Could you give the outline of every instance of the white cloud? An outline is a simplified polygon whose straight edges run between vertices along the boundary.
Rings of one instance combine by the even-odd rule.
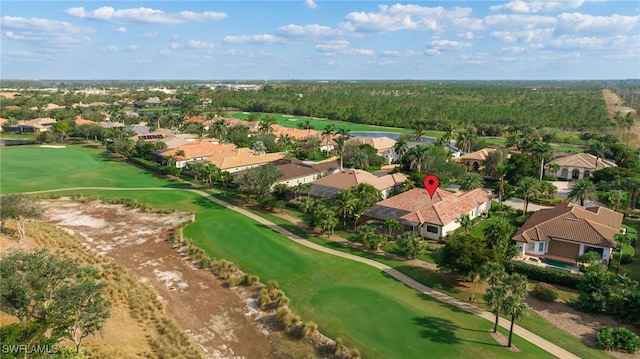
[[[91,41],[90,37],[86,35],[95,31],[90,28],[77,26],[67,22],[37,18],[29,18],[5,16],[0,19],[0,27],[11,30],[5,32],[6,37],[12,40],[21,41],[29,43],[37,43],[39,46],[48,48],[53,47],[71,47],[85,45]]]
[[[624,16],[616,14],[609,16],[596,16],[578,13],[564,13],[558,16],[559,21],[558,28],[562,33],[595,33],[600,34],[604,33],[609,34],[626,32],[631,30],[640,24],[640,15],[632,16]]]
[[[217,48],[217,45],[211,42],[196,40],[188,40],[186,44],[186,46],[191,47],[189,48],[203,49],[207,49],[209,50]]]
[[[470,31],[466,32],[457,34],[458,37],[470,40],[475,38],[476,37],[474,33]]]
[[[553,34],[553,28],[548,28],[546,29],[534,29],[530,30],[510,31],[496,31],[489,33],[492,37],[498,40],[506,43],[523,42],[531,43],[536,42],[543,42],[548,41],[552,38]]]
[[[463,62],[467,64],[480,65],[488,63],[487,58],[488,54],[483,52],[482,52],[470,55],[466,54],[462,55],[459,57]]]
[[[333,36],[338,34],[340,32],[330,27],[317,24],[306,25],[302,26],[301,25],[289,24],[278,28],[277,31],[280,35],[291,38],[316,38]]]
[[[259,34],[257,35],[248,35],[230,36],[226,36],[222,39],[225,43],[238,44],[243,44],[247,43],[256,44],[261,44],[268,45],[285,43],[286,41],[285,39],[273,35],[267,34]]]
[[[305,0],[304,5],[305,6],[310,9],[316,9],[318,6],[315,2],[314,0]]]
[[[393,5],[379,5],[379,12],[353,12],[346,15],[345,20],[338,25],[341,29],[351,32],[380,33],[407,30],[423,31],[427,30],[438,32],[453,31],[478,30],[482,28],[482,20],[470,17],[472,8],[455,7],[450,10],[439,7],[425,7],[417,5],[410,5],[397,4]]]
[[[550,0],[515,0],[501,5],[491,6],[490,11],[509,11],[519,13],[529,13],[550,12],[554,12],[578,8],[582,6],[585,0],[562,0],[558,1]]]
[[[157,32],[145,32],[147,33],[143,33],[142,36],[143,38],[154,39],[152,38],[157,38],[158,34]]]
[[[553,48],[557,50],[573,50],[577,49],[590,50],[603,50],[611,53],[616,52],[638,52],[638,45],[640,42],[640,35],[635,35],[633,36],[591,37],[574,37],[564,36],[554,39],[546,44],[548,48]]]
[[[534,29],[544,27],[554,27],[558,22],[557,17],[537,15],[503,14],[497,15],[490,15],[484,18],[485,26],[494,27],[520,29]]]
[[[323,55],[328,56],[334,56],[338,54],[343,55],[356,55],[373,56],[375,55],[374,50],[368,49],[350,48],[350,42],[346,40],[333,40],[324,43],[320,43],[315,45],[316,50]]]
[[[421,55],[421,53],[417,51],[410,50],[400,51],[392,50],[388,50],[381,53],[381,56],[393,57],[410,56],[414,56]]]
[[[179,43],[174,41],[170,43],[170,48],[173,49],[178,49],[182,47],[183,46]]]
[[[119,27],[115,30],[119,33],[126,33],[127,31],[126,27]]]
[[[472,44],[468,42],[464,42],[447,40],[434,40],[427,45],[429,49],[441,50],[448,51],[457,51],[466,48],[470,47]]]
[[[132,52],[138,51],[140,48],[140,46],[133,44],[128,46],[127,46],[126,50]]]
[[[110,52],[118,52],[119,50],[117,46],[115,45],[108,45],[105,49],[105,51]]]
[[[200,22],[215,21],[227,18],[227,13],[209,11],[198,13],[190,11],[184,11],[176,13],[169,13],[159,10],[144,7],[123,9],[117,10],[108,6],[104,6],[92,11],[86,11],[84,7],[69,8],[65,12],[69,15],[81,18],[118,23],[147,23],[169,25],[180,24],[190,22]]]
[[[500,51],[501,53],[518,54],[526,51],[527,49],[524,47],[520,47],[515,46],[511,47],[505,47],[500,49]]]

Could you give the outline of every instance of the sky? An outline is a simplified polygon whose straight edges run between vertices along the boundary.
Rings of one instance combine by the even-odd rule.
[[[55,1],[1,0],[0,5],[0,79],[135,80],[550,80],[640,79],[640,0],[627,0],[406,1],[402,2],[317,0],[257,1],[232,0],[222,1]]]

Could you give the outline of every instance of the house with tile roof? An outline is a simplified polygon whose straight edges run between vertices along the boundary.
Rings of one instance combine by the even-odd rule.
[[[394,162],[399,160],[399,156],[395,152],[394,147],[397,141],[387,137],[361,137],[357,136],[349,139],[348,142],[356,142],[360,144],[367,144],[371,146],[376,149],[378,155],[384,157],[386,160],[386,164],[390,164]]]
[[[322,162],[303,161],[293,158],[283,158],[274,162],[277,168],[282,174],[273,185],[281,183],[291,187],[303,183],[310,183],[319,178],[335,173],[340,169],[339,163],[334,160]]]
[[[152,160],[158,163],[162,163],[166,157],[171,157],[175,166],[175,167],[182,168],[191,163],[200,161],[204,163],[206,158],[225,151],[230,151],[236,148],[234,144],[221,144],[218,139],[211,138],[209,139],[202,139],[188,142],[173,148],[169,148],[165,150],[155,151],[152,154]]]
[[[214,153],[213,155],[206,157],[204,163],[214,163],[220,170],[227,171],[231,173],[235,173],[276,161],[283,158],[285,154],[282,152],[258,154],[248,148],[235,148],[235,144],[233,149],[226,149],[222,151]]]
[[[597,157],[588,153],[578,153],[571,155],[557,158],[549,162],[548,165],[553,165],[558,168],[556,171],[552,171],[547,168],[545,172],[546,174],[555,176],[560,179],[573,180],[577,180],[590,177],[591,173],[594,171],[610,167],[617,166],[613,161]]]
[[[312,187],[307,194],[317,198],[327,198],[332,199],[337,197],[340,190],[350,188],[361,183],[368,183],[382,192],[383,198],[387,198],[391,193],[400,188],[407,178],[404,174],[400,173],[389,174],[378,176],[363,170],[355,169],[346,169],[318,179],[312,183]]]
[[[483,175],[484,175],[484,164],[489,154],[497,150],[494,148],[485,148],[480,150],[462,155],[461,155],[454,160],[459,163],[464,164],[467,168],[469,172],[477,173]]]
[[[36,133],[45,132],[50,130],[53,124],[57,122],[54,118],[37,118],[30,120],[20,120],[16,125],[6,126],[5,130],[8,132],[27,133]]]
[[[174,135],[173,131],[169,129],[160,128],[152,132],[144,133],[140,133],[128,138],[135,142],[141,140],[147,142],[155,142],[170,136]],[[195,136],[191,136],[194,140],[195,140]]]
[[[487,213],[491,206],[492,195],[484,189],[477,189],[467,192],[452,193],[438,188],[431,198],[426,188],[415,188],[379,202],[365,212],[365,216],[382,221],[388,218],[397,219],[403,226],[403,231],[410,231],[415,235],[431,239],[437,239],[450,234],[461,226],[455,220],[466,213],[472,219]]]
[[[621,232],[621,226],[624,215],[604,207],[593,207],[587,208],[571,203],[566,202],[559,204],[552,208],[540,210],[534,213],[524,225],[516,232],[512,238],[516,243],[522,256],[531,256],[575,264],[577,257],[589,251],[598,252],[605,264],[611,259],[612,250],[616,247],[615,235]]]

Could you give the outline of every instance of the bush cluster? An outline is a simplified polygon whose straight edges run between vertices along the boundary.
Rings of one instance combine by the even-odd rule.
[[[574,289],[576,289],[581,277],[579,274],[570,273],[570,272],[562,270],[545,267],[541,267],[532,265],[518,261],[513,261],[506,264],[505,269],[509,272],[514,272],[524,274],[531,280],[542,281]]]
[[[606,350],[627,351],[625,352],[634,353],[640,350],[640,339],[637,335],[625,328],[621,327],[614,328],[607,326],[603,326],[596,331],[596,346],[601,349]]]
[[[551,302],[555,301],[558,297],[558,290],[551,285],[543,282],[540,282],[535,285],[533,292],[532,290],[532,295],[537,298],[547,302]]]

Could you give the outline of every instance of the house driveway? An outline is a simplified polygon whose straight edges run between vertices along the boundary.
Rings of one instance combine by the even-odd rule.
[[[551,183],[556,186],[558,190],[556,196],[566,199],[571,188],[574,182],[564,181],[552,181]],[[515,209],[524,210],[524,200],[514,197],[507,200],[503,201],[503,203],[510,206]],[[529,203],[528,206],[528,211],[536,211],[547,208],[552,208],[552,206],[538,205],[539,204]],[[595,201],[585,201],[584,206],[587,207],[592,207],[597,206],[606,207],[605,205],[599,202]]]

